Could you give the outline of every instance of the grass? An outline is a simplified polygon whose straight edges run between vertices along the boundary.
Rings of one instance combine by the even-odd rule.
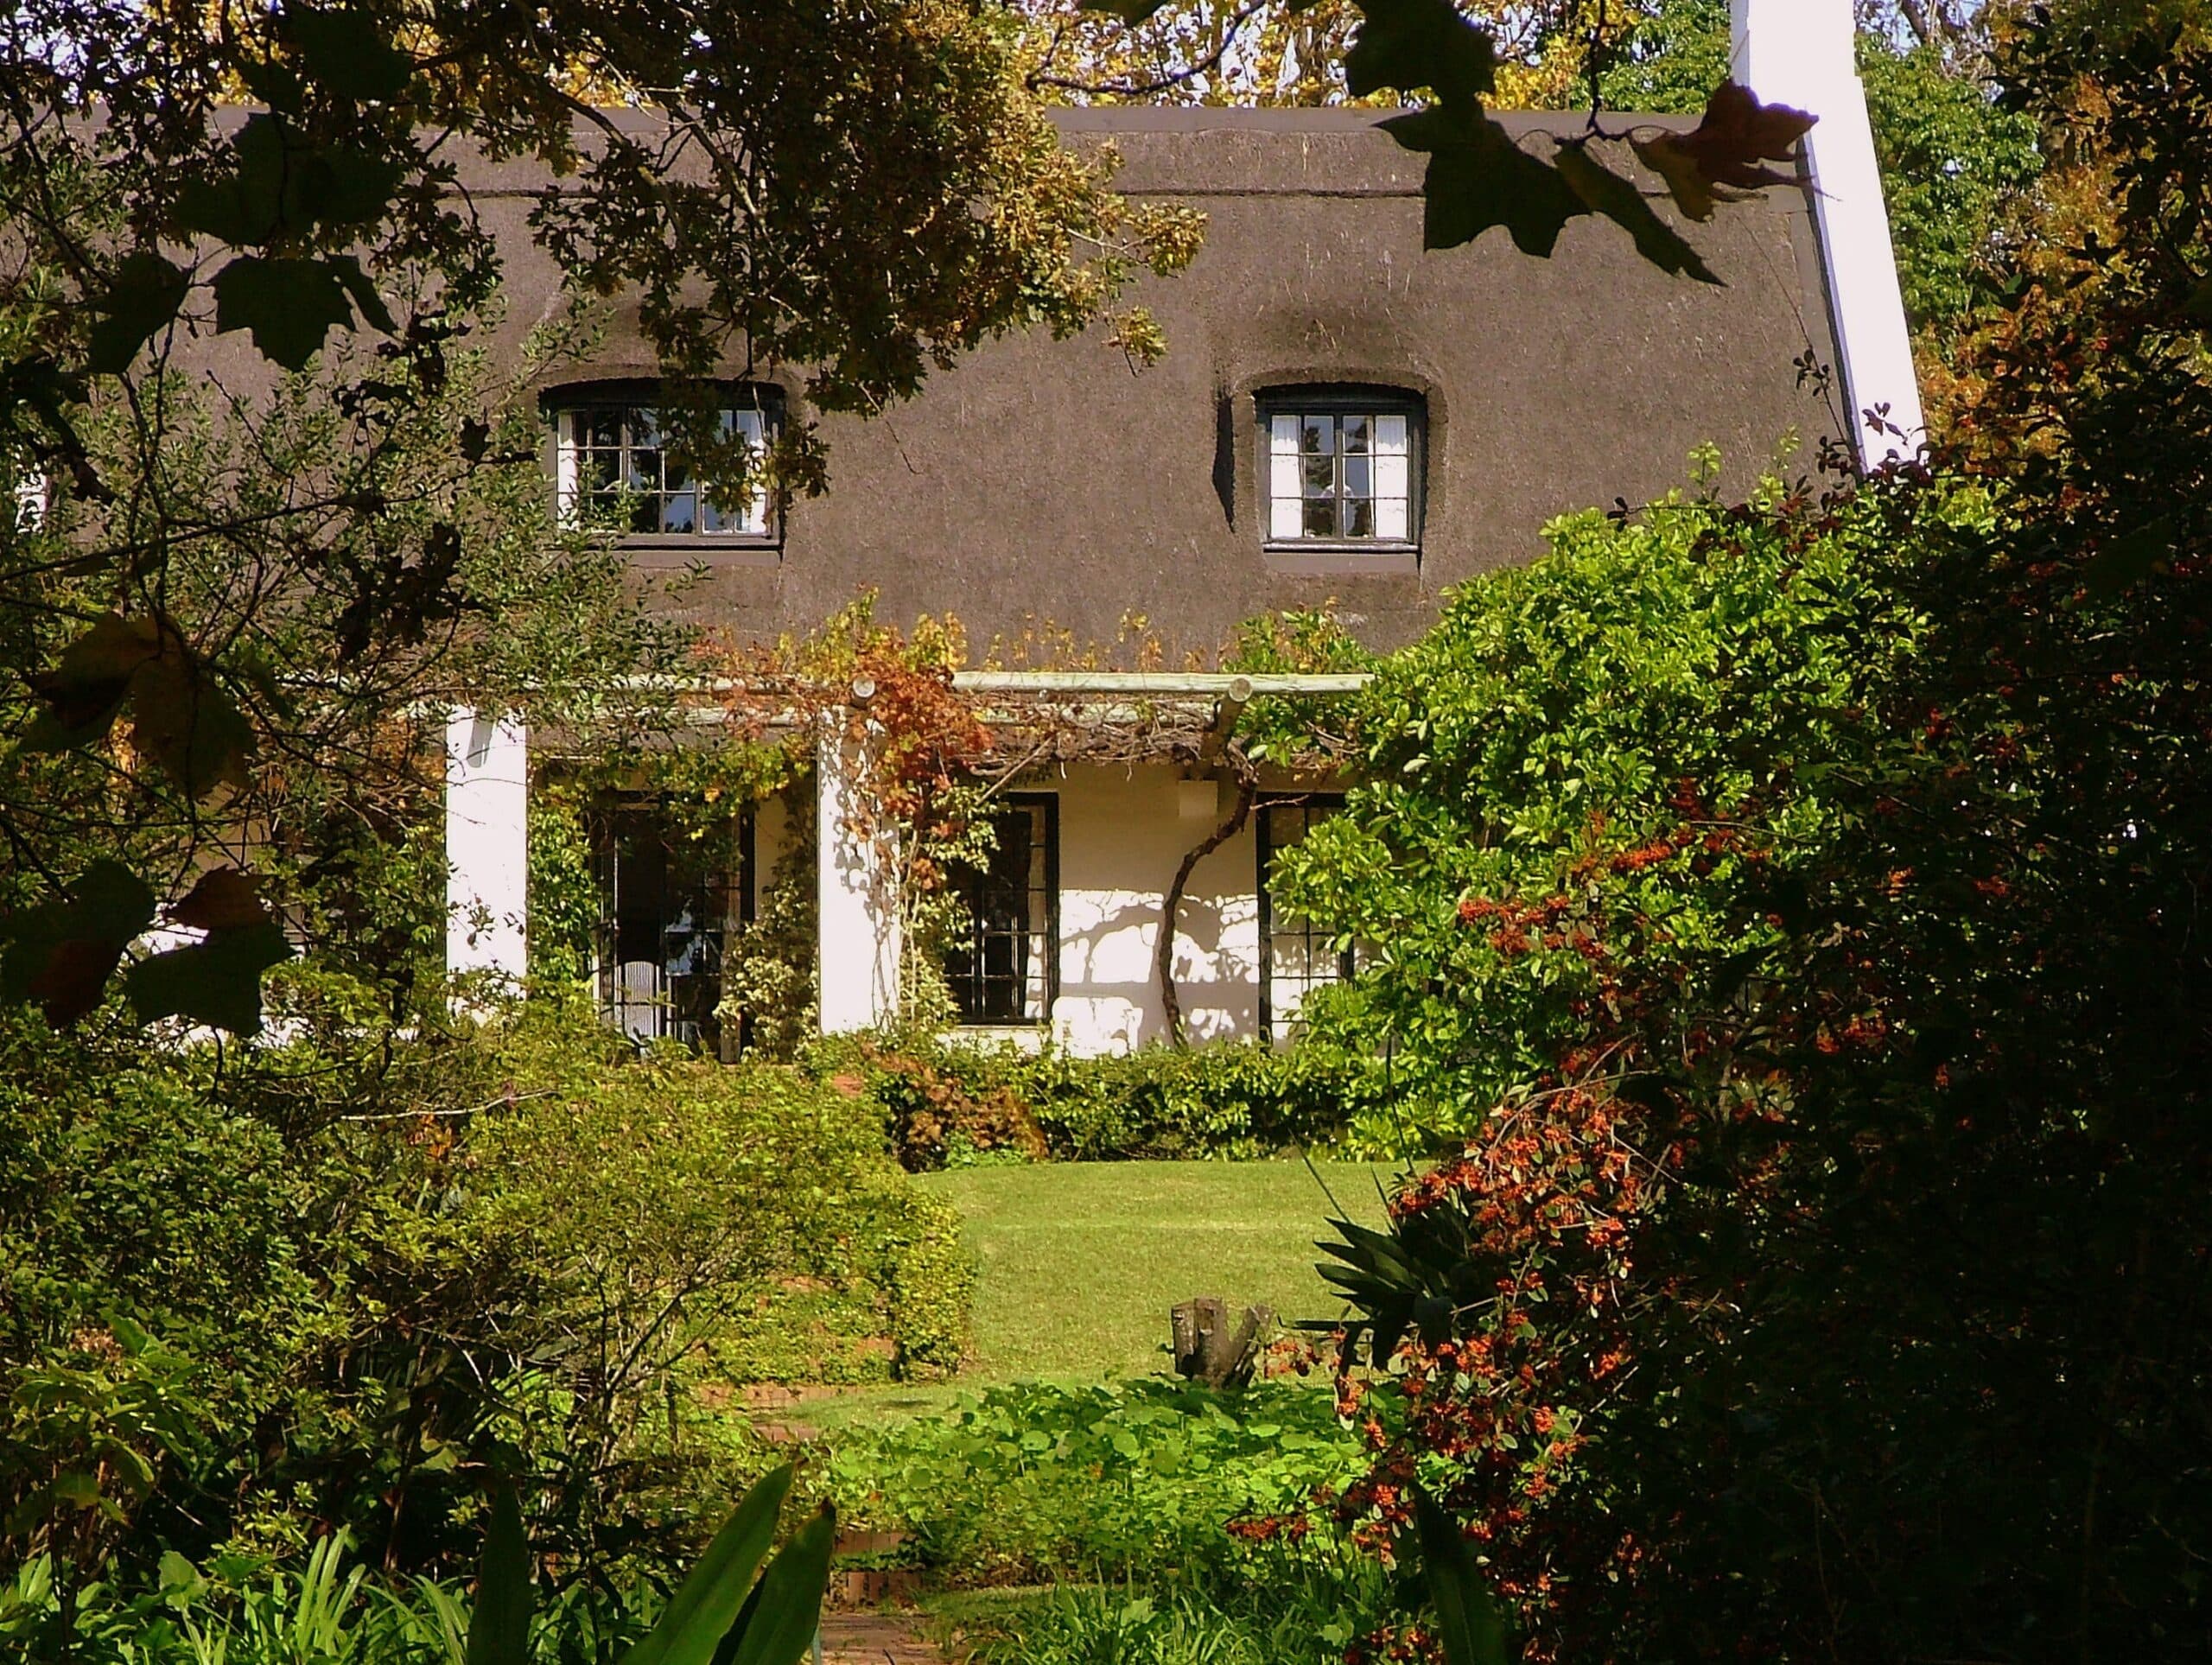
[[[931,1175],[923,1182],[960,1208],[981,1276],[974,1308],[977,1358],[964,1377],[972,1383],[1164,1370],[1170,1307],[1193,1296],[1218,1294],[1236,1305],[1268,1304],[1283,1321],[1332,1316],[1340,1309],[1314,1270],[1313,1240],[1325,1235],[1329,1201],[1302,1162],[1147,1162],[989,1166]],[[1392,1169],[1351,1164],[1319,1165],[1329,1189],[1357,1221],[1379,1226],[1383,1214],[1375,1180],[1389,1183]]]

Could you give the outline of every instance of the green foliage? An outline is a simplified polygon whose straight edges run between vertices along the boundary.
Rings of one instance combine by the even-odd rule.
[[[1402,1542],[1410,1473],[1471,1533],[1538,1657],[2196,1658],[2204,1636],[2212,1337],[2199,1320],[2208,1219],[2208,971],[2194,898],[2212,884],[2203,638],[2212,627],[2212,398],[2197,299],[2212,253],[2212,56],[2164,36],[2118,45],[2035,27],[2002,61],[2012,95],[2100,181],[2103,226],[2094,245],[2040,251],[1984,350],[1989,386],[1967,450],[1814,496],[1770,492],[1743,505],[1662,505],[1635,525],[1568,522],[1554,559],[1459,597],[1436,635],[1383,670],[1364,724],[1378,780],[1295,855],[1316,912],[1362,937],[1395,925],[1352,991],[1314,1014],[1348,1048],[1396,1041],[1400,1076],[1463,1148],[1403,1190],[1391,1244],[1351,1239],[1346,1272],[1409,1420],[1338,1520]]]
[[[527,819],[529,969],[534,985],[582,985],[594,963],[601,904],[588,816],[588,797],[563,780],[542,777],[535,785]]]
[[[1970,59],[1954,62],[1936,45],[1901,46],[1876,30],[1862,29],[1858,38],[1858,66],[1865,87],[1905,305],[1913,324],[1947,334],[1989,302],[1980,274],[1999,253],[2006,214],[2033,185],[2043,167],[2033,124],[2006,107]],[[1704,109],[1713,87],[1728,74],[1732,38],[1728,0],[1663,0],[1629,30],[1599,82],[1607,105],[1623,111],[1694,115]]]
[[[1999,257],[2006,217],[2032,188],[2044,166],[2034,124],[2023,114],[1999,103],[1996,88],[1947,67],[1936,49],[1924,46],[1900,53],[1862,35],[1859,58],[1907,314],[1915,325],[1946,334],[1993,302],[1985,274]]]
[[[0,1227],[0,1401],[9,1408],[0,1543],[13,1558],[51,1548],[74,1579],[111,1552],[296,1546],[319,1520],[341,1519],[380,1564],[426,1570],[454,1566],[480,1508],[473,1465],[497,1462],[534,1487],[536,1533],[550,1553],[653,1557],[690,1540],[717,1492],[760,1471],[764,1457],[720,1410],[734,1376],[922,1376],[951,1368],[964,1350],[970,1274],[952,1210],[918,1192],[887,1153],[876,1115],[786,1069],[725,1069],[680,1056],[644,1058],[590,1022],[541,1006],[510,1023],[352,1052],[294,1045],[130,1064],[18,1023],[8,1041]]]
[[[772,1471],[753,1486],[676,1591],[654,1629],[623,1656],[624,1665],[708,1665],[714,1660],[737,1665],[792,1665],[814,1637],[827,1575],[834,1531],[834,1513],[825,1509],[804,1526],[772,1560],[766,1558],[793,1472],[788,1464]]]
[[[829,1488],[849,1518],[861,1525],[911,1531],[931,1576],[958,1584],[1245,1566],[1262,1551],[1260,1541],[1223,1533],[1225,1522],[1266,1519],[1300,1507],[1316,1487],[1342,1487],[1363,1468],[1364,1443],[1338,1423],[1332,1398],[1314,1385],[1266,1381],[1238,1394],[1216,1395],[1203,1388],[1141,1378],[1120,1383],[1033,1384],[993,1389],[944,1417],[845,1433],[830,1456]]]
[[[162,1555],[156,1579],[142,1588],[99,1581],[70,1590],[57,1582],[53,1559],[41,1554],[18,1568],[12,1588],[0,1589],[0,1640],[21,1644],[29,1657],[68,1659],[80,1665],[525,1665],[607,1662],[607,1665],[705,1665],[716,1658],[760,1665],[796,1665],[817,1629],[831,1547],[833,1516],[819,1510],[772,1557],[768,1554],[793,1473],[787,1465],[758,1480],[664,1603],[648,1587],[613,1597],[585,1581],[555,1587],[540,1613],[520,1509],[511,1488],[499,1489],[473,1595],[428,1578],[399,1584],[371,1580],[365,1564],[346,1565],[352,1543],[343,1531],[321,1537],[297,1571],[236,1554],[214,1556],[204,1568],[173,1551]]]
[[[743,1023],[748,1053],[769,1060],[789,1061],[818,1034],[818,899],[815,794],[798,789],[784,793],[785,830],[758,896],[755,917],[731,934],[725,945],[721,1018],[725,1025]]]
[[[921,1032],[868,1039],[825,1040],[809,1049],[806,1068],[866,1096],[885,1114],[902,1163],[918,1172],[995,1160],[1101,1160],[1253,1158],[1330,1145],[1343,1128],[1354,1073],[1316,1052],[1251,1042],[1183,1049],[1151,1045],[1124,1055],[1081,1056],[1057,1047],[980,1046]]]
[[[1242,1569],[1234,1578],[1150,1573],[1107,1584],[1062,1586],[1046,1592],[936,1604],[940,1624],[955,1624],[957,1643],[984,1665],[1337,1665],[1351,1643],[1379,1617],[1388,1598],[1383,1579],[1373,1564],[1344,1566],[1314,1555],[1287,1555]]]
[[[1124,1054],[1085,1058],[1050,1048],[1021,1064],[1017,1079],[1054,1154],[1065,1160],[1122,1160],[1203,1157],[1246,1159],[1332,1145],[1344,1120],[1346,1076],[1309,1051],[1248,1041],[1181,1050],[1153,1045]]]
[[[1777,885],[1839,824],[1829,787],[1863,735],[1859,702],[1910,652],[1922,625],[1910,604],[1884,594],[1866,561],[1885,524],[1868,508],[1803,527],[1788,515],[1736,512],[1707,499],[1671,499],[1624,524],[1593,512],[1554,524],[1548,558],[1457,591],[1429,637],[1382,664],[1364,703],[1372,778],[1277,867],[1286,901],[1345,937],[1376,944],[1369,974],[1311,1002],[1306,1048],[1367,1076],[1351,1140],[1362,1150],[1425,1152],[1470,1134],[1503,1096],[1544,1074],[1607,996],[1616,954],[1589,927],[1594,913],[1632,918],[1637,943],[1699,956],[1708,981],[1774,940],[1776,928],[1735,905],[1747,887]],[[1772,848],[1751,855],[1733,846],[1732,821],[1783,778],[1794,787]],[[1687,890],[1658,857],[1661,842],[1704,870],[1704,883]],[[1930,502],[1931,517],[1971,513]]]

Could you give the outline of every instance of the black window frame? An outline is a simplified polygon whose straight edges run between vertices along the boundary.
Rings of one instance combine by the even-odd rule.
[[[1018,791],[1004,793],[990,808],[993,820],[1019,811],[1037,816],[1043,843],[1042,921],[1031,918],[1019,932],[994,927],[977,908],[971,877],[979,871],[965,863],[950,864],[949,876],[963,894],[965,939],[946,944],[939,963],[947,989],[963,1028],[1020,1028],[1048,1026],[1058,995],[1061,906],[1059,815],[1058,796],[1053,792]],[[991,1012],[982,995],[987,984],[1008,983],[1027,992],[1027,969],[998,977],[989,971],[988,940],[1042,937],[1044,958],[1041,1000],[1037,1013]],[[1025,882],[1025,894],[1034,906],[1037,890]],[[966,958],[969,969],[963,972],[956,969],[956,957]],[[1001,842],[995,843],[994,858],[1005,848]]]
[[[756,818],[752,805],[740,806],[723,836],[713,842],[730,857],[718,874],[709,874],[697,885],[670,885],[667,870],[682,843],[653,798],[626,793],[600,801],[587,819],[598,913],[593,926],[593,994],[601,1020],[639,1042],[673,1039],[728,1061],[743,1048],[745,1026],[726,1026],[718,1016],[729,937],[754,920]],[[661,876],[650,905],[625,909],[623,839],[625,829],[651,831],[662,848]],[[656,952],[644,960],[661,966],[661,978],[683,988],[657,988],[642,1001],[631,997],[619,984],[626,935],[634,945],[639,933],[655,938]],[[702,960],[696,969],[670,972],[669,938],[679,926],[670,916],[669,903],[683,896],[704,901],[705,923],[683,928]],[[628,1020],[640,1008],[662,1014],[658,1021],[642,1032]]]
[[[1427,431],[1427,400],[1414,390],[1383,384],[1316,384],[1268,387],[1255,392],[1257,522],[1264,550],[1275,556],[1329,556],[1336,567],[1355,566],[1363,556],[1398,567],[1418,562],[1424,533]],[[1405,537],[1345,535],[1279,537],[1274,530],[1274,506],[1273,425],[1279,416],[1328,416],[1338,423],[1347,416],[1402,416],[1407,419],[1408,520]],[[1345,494],[1342,485],[1344,456],[1339,436],[1336,451],[1338,482],[1333,502],[1376,500],[1371,490],[1363,499]]]
[[[571,514],[571,487],[564,477],[575,447],[569,419],[597,411],[651,410],[658,415],[662,407],[662,383],[650,379],[626,378],[573,383],[547,391],[540,403],[550,429],[549,459],[557,512],[565,519]],[[624,550],[661,550],[696,556],[731,551],[760,554],[779,552],[785,541],[786,503],[763,483],[762,527],[713,531],[618,530],[614,542]],[[730,381],[719,384],[724,410],[756,411],[761,417],[763,448],[772,446],[788,418],[785,391],[773,383]],[[702,499],[695,481],[691,492]]]
[[[1278,847],[1274,835],[1273,816],[1284,810],[1298,810],[1307,817],[1305,833],[1310,835],[1315,810],[1331,815],[1342,813],[1346,799],[1342,792],[1317,791],[1262,797],[1254,808],[1258,931],[1257,975],[1257,1015],[1259,1033],[1274,1045],[1294,1039],[1294,1030],[1287,1026],[1279,1034],[1274,1021],[1275,945],[1277,924],[1270,886],[1273,858]],[[1307,978],[1301,982],[1300,1007],[1313,989],[1351,980],[1356,970],[1356,950],[1349,947],[1336,950],[1337,975],[1327,981]],[[1309,922],[1300,922],[1294,933],[1303,940],[1309,966],[1318,947],[1328,939]],[[1294,1014],[1286,1022],[1295,1025]]]

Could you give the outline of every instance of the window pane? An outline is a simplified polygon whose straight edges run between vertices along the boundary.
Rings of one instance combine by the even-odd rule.
[[[658,412],[651,405],[578,405],[557,413],[560,474],[556,485],[565,514],[588,505],[596,514],[611,515],[624,530],[636,535],[692,536],[706,533],[766,535],[769,531],[766,493],[749,488],[723,509],[711,508],[694,472],[661,448]],[[731,409],[721,412],[722,432],[741,438],[753,459],[766,454],[769,414],[760,409]],[[633,500],[624,509],[617,499],[626,492]]]
[[[763,533],[766,531],[764,503],[760,494],[749,493],[728,508],[718,508],[709,502],[703,511],[703,530],[713,532],[736,532]]]
[[[1280,1041],[1296,1033],[1300,1009],[1313,989],[1338,981],[1346,970],[1344,958],[1326,934],[1281,906],[1275,887],[1274,856],[1304,841],[1308,832],[1338,810],[1337,800],[1319,798],[1304,802],[1265,805],[1258,811],[1268,862],[1259,876],[1267,910],[1267,925],[1260,970],[1271,1037]]]
[[[1403,410],[1265,410],[1267,463],[1262,482],[1268,502],[1266,531],[1268,541],[1382,539],[1395,543],[1412,543],[1412,448],[1418,416]]]
[[[740,874],[734,836],[682,837],[651,809],[625,809],[594,820],[594,865],[600,885],[600,912],[594,938],[600,1002],[606,1020],[639,1038],[671,1037],[708,1046],[716,1045],[724,933],[736,909],[732,883]]]
[[[1050,888],[1049,810],[1042,804],[1021,803],[1002,808],[990,817],[995,845],[977,867],[957,867],[950,876],[969,917],[965,937],[949,945],[944,960],[946,980],[964,1022],[1036,1022],[1048,1015],[1052,973],[1053,900]]]

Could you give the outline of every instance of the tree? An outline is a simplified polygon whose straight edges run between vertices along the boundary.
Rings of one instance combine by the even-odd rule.
[[[1973,448],[1828,493],[1780,486],[1742,505],[1697,501],[1562,524],[1551,561],[1461,596],[1432,639],[1383,667],[1366,716],[1371,784],[1288,862],[1293,895],[1340,932],[1378,944],[1371,967],[1310,1021],[1350,1056],[1384,1055],[1409,1115],[1468,1142],[1402,1196],[1392,1246],[1349,1237],[1344,1258],[1366,1321],[1351,1340],[1407,1403],[1407,1430],[1342,1511],[1368,1531],[1408,1531],[1411,1479],[1440,1493],[1517,1606],[1532,1657],[2188,1658],[2201,1651],[2212,1344],[2205,1325],[2207,966],[2196,901],[2212,876],[2203,639],[2212,543],[2212,410],[2203,341],[2212,265],[2212,56],[2158,35],[2120,45],[2036,29],[1997,60],[2016,104],[2108,171],[2111,238],[2027,273]]]
[[[568,276],[571,315],[539,340],[524,374],[551,360],[620,294],[671,376],[677,443],[719,491],[819,489],[825,463],[812,430],[795,423],[767,457],[719,430],[714,378],[796,360],[823,408],[876,410],[991,334],[1034,323],[1065,333],[1103,315],[1132,270],[1176,268],[1195,245],[1194,215],[1127,207],[1106,189],[1104,162],[1066,152],[1021,85],[1001,20],[938,0],[882,6],[480,9],[385,3],[152,10],[42,0],[10,13],[0,120],[0,200],[11,230],[0,291],[0,463],[25,511],[0,524],[0,625],[13,677],[0,702],[11,747],[0,782],[10,906],[0,992],[69,1021],[94,1007],[128,944],[218,859],[244,845],[295,921],[373,911],[361,861],[415,836],[436,706],[460,695],[573,711],[588,685],[668,660],[677,643],[644,620],[606,549],[550,524],[534,467],[531,412],[483,358],[506,257],[467,193],[481,168],[519,157],[546,172],[529,224]],[[251,1029],[257,973],[284,950],[263,897],[231,867],[168,922],[209,937],[130,969],[137,1012]],[[1121,339],[1141,353],[1154,334],[1132,315]],[[251,340],[259,364],[222,355],[228,336]],[[311,900],[302,876],[344,882]]]

